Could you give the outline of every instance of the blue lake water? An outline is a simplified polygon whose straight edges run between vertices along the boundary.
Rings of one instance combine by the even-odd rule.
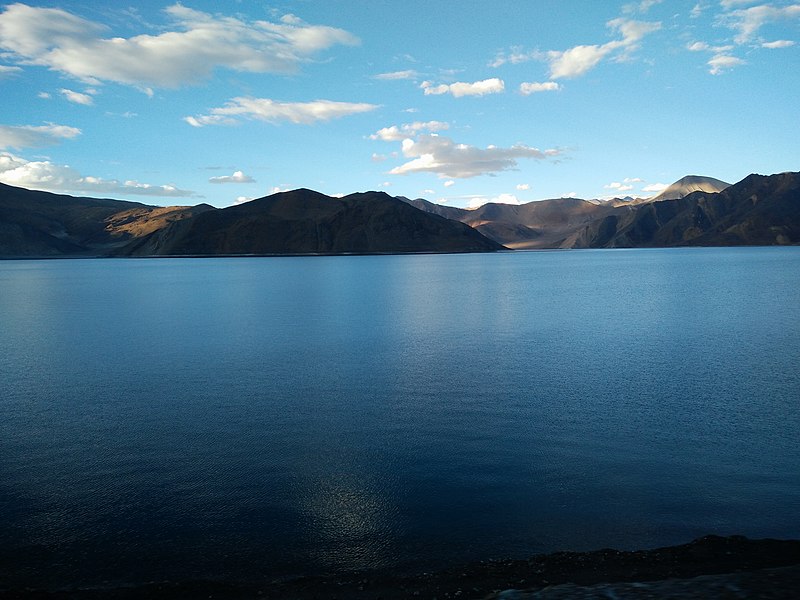
[[[187,259],[0,261],[0,584],[129,583],[161,579],[216,578],[253,579],[354,570],[428,570],[477,559],[524,556],[547,551],[650,547],[685,542],[708,533],[800,538],[800,248],[740,248],[539,252],[463,255]]]

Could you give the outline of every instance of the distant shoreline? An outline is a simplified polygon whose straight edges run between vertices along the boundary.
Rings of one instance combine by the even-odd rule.
[[[144,598],[155,600],[209,598],[225,600],[263,598],[310,600],[314,598],[360,599],[375,598],[389,600],[413,597],[428,598],[526,598],[541,590],[552,590],[552,594],[535,597],[570,597],[582,590],[611,590],[618,598],[658,597],[669,592],[671,597],[684,597],[680,590],[691,590],[693,597],[713,597],[726,590],[739,589],[741,597],[757,597],[763,590],[771,598],[794,598],[800,584],[800,540],[750,539],[740,536],[721,537],[710,535],[682,545],[635,551],[599,550],[588,552],[559,552],[538,555],[522,560],[487,560],[431,573],[396,575],[388,573],[359,573],[242,583],[214,581],[155,582],[129,587],[105,588],[91,587],[53,590],[30,588],[20,589],[0,588],[0,598],[40,600],[130,600]],[[637,595],[650,588],[650,596]],[[503,590],[522,590],[512,594]]]
[[[0,261],[45,260],[103,260],[108,259],[131,260],[216,258],[283,258],[316,257],[389,256],[450,255],[516,254],[521,253],[576,252],[609,251],[656,250],[724,249],[739,249],[800,247],[800,244],[788,244],[786,245],[742,245],[720,246],[662,246],[603,248],[530,248],[514,249],[508,248],[489,251],[427,251],[405,252],[360,252],[338,253],[263,253],[241,254],[191,254],[131,256],[96,255],[17,256],[0,256]]]

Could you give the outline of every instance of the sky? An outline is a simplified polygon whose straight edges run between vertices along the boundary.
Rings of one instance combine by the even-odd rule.
[[[75,195],[127,199],[154,205],[210,204],[221,208],[280,191],[305,187],[331,195],[373,190],[460,207],[474,207],[489,201],[513,203],[560,197],[650,196],[685,175],[706,175],[734,183],[752,173],[769,174],[800,169],[800,2],[772,0],[644,0],[625,2],[586,0],[388,0],[182,1],[99,2],[64,0],[0,5],[0,183]]]

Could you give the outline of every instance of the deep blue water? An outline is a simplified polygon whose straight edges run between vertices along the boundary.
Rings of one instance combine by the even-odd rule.
[[[115,583],[202,577],[249,579],[360,569],[427,570],[473,560],[569,549],[636,548],[682,543],[708,533],[800,538],[800,248],[747,248],[543,252],[461,255],[192,259],[0,261],[0,584]]]

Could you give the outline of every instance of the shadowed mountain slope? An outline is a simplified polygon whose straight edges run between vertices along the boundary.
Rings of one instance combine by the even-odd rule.
[[[440,206],[421,199],[408,201],[418,208],[464,222],[496,241],[514,249],[624,247],[702,245],[775,245],[800,243],[798,232],[800,203],[797,187],[799,173],[785,173],[771,176],[752,175],[732,186],[711,177],[687,176],[670,186],[658,197],[630,202],[618,199],[607,201],[589,201],[569,198],[535,201],[520,205],[486,204],[477,209],[471,210]]]
[[[206,204],[193,207],[154,207],[135,202],[77,197],[27,189],[0,184],[0,256],[13,257],[38,256],[96,256],[129,243],[131,239],[165,226],[173,221],[183,219],[214,208]]]
[[[800,244],[800,173],[784,173],[770,176],[752,175],[718,193],[694,192],[682,198],[650,202],[632,207],[619,207],[599,221],[594,222],[577,231],[565,242],[565,246],[581,248],[616,247],[716,246],[763,245],[779,245]]]
[[[192,207],[159,207],[124,201],[74,197],[24,189],[0,184],[0,256],[11,257],[195,255],[240,254],[422,252],[465,252],[498,250],[503,247],[463,224],[427,214],[385,194],[374,192],[354,194],[338,200],[309,190],[282,193],[225,209],[217,209],[205,204]]]
[[[561,246],[564,239],[580,228],[612,212],[615,205],[604,203],[596,203],[574,198],[561,198],[531,202],[520,205],[493,203],[487,203],[478,208],[471,210],[440,206],[421,199],[407,201],[418,208],[466,223],[488,237],[512,249],[556,248]]]
[[[118,251],[118,255],[204,255],[227,254],[313,254],[438,252],[481,252],[499,250],[503,247],[460,223],[435,215],[425,213],[397,199],[380,192],[368,192],[333,198],[305,188],[276,194],[224,209],[200,214],[191,219],[175,223],[137,240]]]

